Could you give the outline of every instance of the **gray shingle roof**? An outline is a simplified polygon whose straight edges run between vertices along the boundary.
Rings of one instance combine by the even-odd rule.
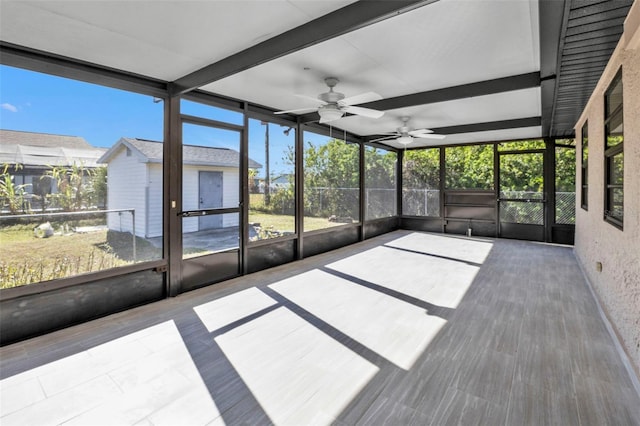
[[[96,149],[83,138],[78,136],[55,135],[51,134],[30,132],[9,130],[0,129],[0,145],[21,145],[47,147],[77,149]]]
[[[97,160],[105,153],[106,149],[91,147],[84,138],[79,137],[4,130],[0,130],[0,164],[21,164],[25,166],[69,166],[73,164],[82,165],[86,167],[97,167]]]
[[[183,163],[193,165],[204,165],[226,167],[238,167],[239,163],[239,152],[231,149],[185,145],[183,151]],[[103,156],[98,161],[102,163],[107,163],[116,152],[119,145],[123,144],[128,147],[137,151],[150,162],[162,162],[163,154],[163,143],[155,141],[133,138],[122,138]],[[249,159],[249,168],[260,168],[263,166],[253,160]]]

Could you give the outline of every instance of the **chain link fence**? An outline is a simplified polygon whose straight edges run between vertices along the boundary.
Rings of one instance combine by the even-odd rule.
[[[500,205],[500,219],[503,222],[544,225],[544,204],[534,201],[530,202],[522,201],[502,201]],[[575,224],[575,192],[555,192],[555,223],[560,224]],[[504,191],[500,194],[502,198],[532,200],[543,200],[543,192],[519,191]]]
[[[410,216],[440,216],[440,191],[431,189],[403,189],[403,214]]]
[[[556,192],[556,203],[555,222],[558,224],[575,224],[576,200],[576,192]]]
[[[397,213],[396,208],[397,204],[396,199],[396,190],[393,188],[390,189],[386,188],[373,188],[365,190],[366,219],[374,219],[394,216]]]

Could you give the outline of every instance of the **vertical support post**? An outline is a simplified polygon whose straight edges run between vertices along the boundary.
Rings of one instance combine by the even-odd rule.
[[[544,203],[544,208],[545,242],[552,242],[553,238],[552,231],[555,224],[555,211],[556,207],[555,192],[555,140],[550,138],[545,138],[545,149],[543,165],[543,186],[545,195],[546,203]]]
[[[494,221],[495,219],[495,236],[500,237],[501,230],[500,225],[500,156],[498,148],[498,143],[493,143],[494,159],[494,167],[493,171],[494,177],[494,190],[496,199]]]
[[[365,175],[366,171],[365,162],[365,146],[363,142],[358,142],[359,146],[359,205],[360,227],[360,241],[364,241],[366,237],[365,232],[365,226],[367,209],[366,202],[366,188]]]
[[[240,150],[240,210],[240,244],[239,257],[240,273],[243,275],[247,274],[249,269],[248,248],[249,234],[249,205],[250,201],[249,194],[249,172],[248,139],[249,119],[248,114],[249,110],[247,101],[244,104],[244,117],[243,121],[244,129],[241,133]],[[267,137],[265,150],[268,152],[268,129],[269,125],[267,121],[266,125],[267,129]],[[267,172],[268,174],[268,157],[267,155]],[[269,183],[267,175],[266,183]]]
[[[400,223],[403,215],[403,181],[404,159],[404,150],[397,150],[396,153],[397,157],[396,172],[396,215],[399,220]],[[398,222],[398,227],[400,224]]]
[[[303,158],[304,150],[303,129],[299,119],[298,120],[296,125],[295,142],[295,189],[295,227],[297,236],[296,245],[296,258],[299,260],[304,258],[303,246],[304,220],[304,175]]]
[[[168,271],[166,277],[166,291],[168,296],[176,296],[180,291],[182,276],[182,220],[178,214],[182,205],[182,148],[182,134],[180,112],[180,96],[165,98],[164,111],[164,120],[163,175],[163,255],[168,264]]]
[[[270,171],[269,148],[270,141],[269,128],[269,121],[261,121],[261,125],[265,125],[265,174],[264,197],[264,202],[265,206],[270,206]],[[249,128],[247,124],[245,124],[245,128]]]
[[[444,146],[439,148],[439,195],[440,193],[439,202],[439,215],[441,219],[441,232],[445,233],[446,229],[445,208],[445,185],[446,173],[445,167],[446,159]]]
[[[132,219],[132,233],[133,231],[132,239],[133,259],[134,263],[138,262],[137,261],[136,244],[136,234],[135,213],[135,209],[131,209]]]

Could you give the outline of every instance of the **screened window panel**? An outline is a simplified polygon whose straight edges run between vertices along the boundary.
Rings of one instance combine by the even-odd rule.
[[[429,149],[412,150],[404,152],[402,200],[403,215],[414,216],[429,216],[436,217],[440,216],[440,148]]]

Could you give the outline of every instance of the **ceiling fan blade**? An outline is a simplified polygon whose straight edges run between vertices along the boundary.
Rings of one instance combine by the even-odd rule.
[[[354,105],[381,100],[382,96],[374,92],[367,92],[361,94],[349,97],[342,99],[339,103],[346,106]]]
[[[433,130],[429,129],[418,129],[410,131],[407,133],[412,136],[416,136],[422,134],[428,134],[433,133]]]
[[[352,114],[372,118],[379,118],[383,116],[385,112],[362,107],[352,106],[344,106],[342,110]]]
[[[396,138],[397,138],[398,135],[396,134],[392,134],[394,135],[386,136],[372,140],[368,141],[369,142],[377,142],[389,140]]]
[[[418,138],[435,139],[443,139],[447,136],[444,135],[431,133],[432,134],[426,133],[428,134],[422,134],[414,135],[412,136]]]
[[[309,108],[295,109],[292,110],[278,111],[273,114],[278,114],[297,113],[303,113],[312,112],[317,110],[317,108],[313,107]]]

